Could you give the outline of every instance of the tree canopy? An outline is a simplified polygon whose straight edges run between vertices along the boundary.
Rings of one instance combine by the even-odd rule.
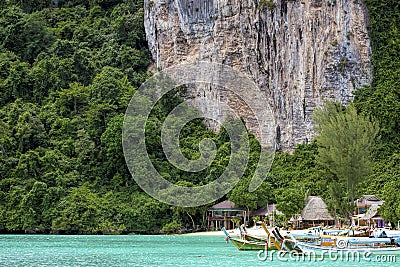
[[[339,186],[346,189],[347,202],[352,204],[355,199],[358,185],[371,173],[372,157],[373,150],[379,129],[377,123],[371,122],[369,119],[357,114],[355,107],[351,105],[344,109],[340,104],[329,102],[325,102],[324,107],[315,110],[313,116],[316,123],[318,150],[317,161],[322,167],[326,171],[327,179],[332,191]],[[353,207],[350,205],[347,216],[351,216]],[[336,203],[341,203],[338,199]]]

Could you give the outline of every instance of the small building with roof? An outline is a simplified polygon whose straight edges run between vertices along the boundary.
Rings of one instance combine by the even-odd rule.
[[[268,204],[268,205],[262,208],[256,210],[250,213],[250,217],[252,217],[256,216],[260,217],[260,221],[269,221],[271,225],[274,224],[274,216],[277,215],[283,215],[283,213],[276,209],[276,204]]]
[[[384,227],[386,224],[383,218],[379,214],[379,207],[385,202],[374,195],[364,195],[358,199],[354,202],[356,207],[355,210],[355,215],[353,216],[353,220],[356,221],[358,226],[367,226],[380,227]]]
[[[236,227],[236,226],[232,219],[239,219],[241,224],[246,224],[246,219],[247,209],[240,207],[236,207],[235,203],[228,200],[226,200],[221,202],[214,205],[208,209],[207,216],[207,230],[218,230],[224,227],[227,229],[232,229]]]
[[[358,199],[354,201],[356,207],[355,214],[365,214],[369,208],[373,205],[377,206],[381,206],[384,202],[383,200],[374,195],[364,195]]]
[[[329,212],[327,206],[321,197],[317,196],[310,196],[307,198],[307,202],[298,219],[299,223],[303,228],[307,228],[322,225],[326,226],[336,224],[334,219]]]

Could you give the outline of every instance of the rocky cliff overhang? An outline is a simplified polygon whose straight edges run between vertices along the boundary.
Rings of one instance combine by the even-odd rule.
[[[266,95],[276,120],[276,141],[280,150],[292,150],[296,144],[310,141],[314,135],[311,115],[314,109],[322,104],[323,99],[335,100],[347,105],[353,98],[353,91],[371,82],[371,55],[370,42],[367,29],[368,17],[366,6],[361,0],[206,0],[145,0],[145,25],[148,43],[152,56],[157,67],[164,68],[183,62],[202,60],[226,64],[248,75]],[[243,104],[226,90],[210,86],[190,86],[188,100],[203,111],[216,114],[216,120],[223,120],[227,113],[220,106],[221,101],[225,101],[243,117],[250,129],[252,129],[252,114]],[[218,124],[210,122],[210,127],[218,128]]]

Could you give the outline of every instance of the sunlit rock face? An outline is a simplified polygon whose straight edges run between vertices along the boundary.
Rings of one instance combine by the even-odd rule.
[[[316,107],[320,106],[325,98],[348,104],[352,99],[354,90],[371,82],[371,55],[370,42],[367,31],[368,15],[365,4],[360,0],[169,0],[145,0],[145,26],[149,47],[156,66],[162,69],[182,62],[209,61],[226,64],[248,75],[266,95],[276,120],[276,134],[277,148],[286,151],[292,150],[296,144],[310,141],[314,135],[311,114]],[[209,126],[215,129],[228,113],[220,103],[226,103],[237,111],[244,119],[250,129],[255,129],[253,115],[249,108],[227,90],[208,85],[202,86],[189,86],[188,100],[207,114],[212,114],[216,121],[209,121]]]

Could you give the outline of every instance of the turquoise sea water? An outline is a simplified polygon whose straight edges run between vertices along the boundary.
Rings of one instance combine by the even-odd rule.
[[[128,236],[72,236],[50,235],[0,235],[0,266],[336,266],[340,267],[355,266],[400,266],[400,256],[397,256],[396,261],[384,262],[371,256],[369,261],[362,260],[348,261],[339,259],[335,261],[328,258],[318,261],[314,259],[303,261],[285,258],[287,261],[280,260],[275,257],[261,262],[257,256],[257,251],[239,251],[230,243],[226,244],[224,236],[144,236],[140,235]]]

